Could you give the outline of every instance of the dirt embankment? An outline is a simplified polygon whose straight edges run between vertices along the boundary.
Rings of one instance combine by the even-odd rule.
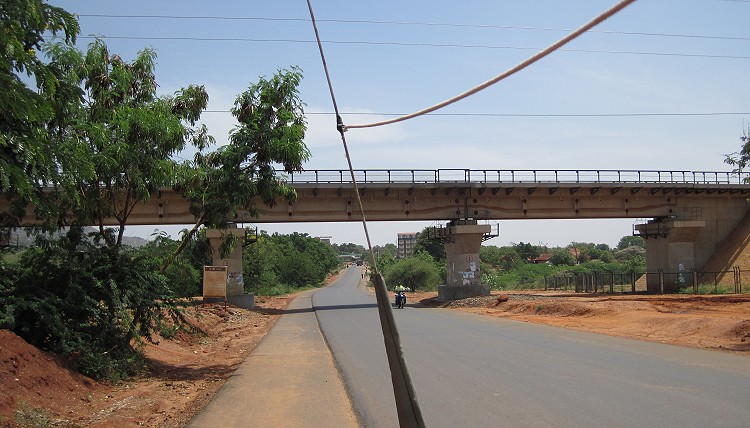
[[[294,296],[270,298],[257,298],[257,308],[248,310],[231,307],[224,308],[223,304],[197,305],[186,310],[186,314],[192,323],[204,331],[206,335],[193,335],[181,332],[169,340],[157,338],[158,344],[148,344],[145,349],[149,367],[142,375],[117,385],[100,383],[69,370],[61,360],[36,349],[8,330],[0,330],[0,427],[23,426],[96,427],[174,427],[183,426],[208,403],[218,389],[261,340]]]

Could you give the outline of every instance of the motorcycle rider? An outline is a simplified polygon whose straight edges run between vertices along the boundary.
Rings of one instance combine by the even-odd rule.
[[[404,293],[409,289],[407,288],[401,284],[398,284],[394,289],[396,296],[397,300],[401,295],[401,298],[405,298],[405,294],[402,293]],[[398,302],[396,302],[397,304],[398,306]]]

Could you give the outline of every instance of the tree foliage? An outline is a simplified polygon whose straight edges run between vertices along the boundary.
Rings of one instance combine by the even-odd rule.
[[[743,130],[743,134],[740,138],[741,143],[740,151],[725,155],[725,159],[724,162],[734,167],[734,172],[741,172],[745,170],[750,160],[750,124]]]
[[[38,53],[43,51],[44,37],[49,34],[63,37],[64,43],[73,43],[79,31],[78,23],[73,15],[60,8],[52,6],[40,0],[3,0],[0,4],[0,94],[0,150],[0,191],[15,203],[12,211],[3,214],[1,221],[6,225],[14,225],[22,215],[27,202],[34,202],[42,213],[44,210],[41,189],[45,186],[59,183],[58,164],[66,158],[58,147],[50,143],[50,129],[57,115],[55,106],[67,103],[66,98],[76,99],[81,93],[77,88],[68,86],[63,78],[64,72],[53,64],[45,63]]]
[[[151,338],[152,330],[161,323],[165,314],[178,321],[182,319],[173,302],[174,294],[164,277],[156,272],[153,259],[135,256],[130,252],[104,246],[96,240],[86,239],[81,229],[73,229],[59,240],[43,241],[40,246],[26,251],[18,264],[4,267],[5,272],[13,278],[12,283],[4,283],[0,298],[0,307],[5,308],[0,320],[0,328],[11,329],[31,343],[55,353],[71,356],[76,367],[83,373],[96,378],[116,379],[131,373],[140,368],[141,359],[140,352],[132,346]]]
[[[302,102],[297,88],[302,78],[301,71],[295,67],[290,70],[281,70],[270,79],[260,78],[259,82],[252,85],[236,99],[232,112],[239,124],[230,134],[230,144],[207,154],[197,153],[193,162],[184,163],[180,169],[176,187],[189,200],[191,213],[198,219],[197,225],[222,229],[242,210],[254,215],[253,199],[257,197],[267,206],[274,206],[280,197],[292,202],[296,197],[295,191],[276,175],[275,168],[278,164],[287,173],[302,171],[302,164],[309,158],[310,153],[303,141],[306,128]]]
[[[635,236],[630,235],[624,236],[619,240],[617,247],[618,250],[622,250],[631,247],[635,246],[636,247],[645,248],[645,242],[644,238],[640,236]]]
[[[552,265],[556,266],[567,265],[571,266],[575,264],[576,260],[568,249],[556,249],[551,255],[549,261]]]
[[[73,148],[80,167],[62,169],[74,186],[74,191],[61,195],[74,215],[74,223],[82,225],[94,224],[99,226],[101,235],[109,246],[121,245],[123,234],[134,206],[147,200],[161,188],[169,186],[173,183],[176,166],[173,156],[185,148],[188,143],[202,148],[212,141],[204,126],[194,126],[208,103],[208,95],[203,87],[192,85],[179,90],[172,96],[156,96],[155,55],[152,49],[143,49],[133,61],[126,61],[118,55],[110,53],[106,44],[98,39],[90,44],[85,55],[80,55],[81,63],[71,65],[77,71],[78,83],[85,88],[83,104],[69,115],[63,126],[65,131],[54,139]],[[58,47],[51,50],[53,62],[71,55],[68,48]],[[118,235],[103,233],[107,219],[116,219]]]
[[[538,246],[533,245],[529,243],[521,242],[515,245],[516,252],[522,260],[530,261],[538,257],[542,253],[542,249]]]
[[[420,233],[417,236],[414,251],[415,254],[422,251],[428,253],[437,261],[445,261],[446,256],[444,243],[438,240],[432,238],[436,237],[435,228],[431,226],[426,228]]]
[[[289,235],[263,233],[258,237],[258,241],[246,247],[243,256],[243,268],[246,286],[252,291],[262,294],[277,294],[296,289],[322,285],[328,274],[341,263],[338,255],[332,246],[308,235],[295,232]]]
[[[436,263],[429,254],[425,252],[421,252],[414,256],[401,259],[386,267],[381,267],[386,283],[391,288],[397,285],[403,285],[412,290],[422,289],[425,290],[434,290],[441,281],[440,270]]]

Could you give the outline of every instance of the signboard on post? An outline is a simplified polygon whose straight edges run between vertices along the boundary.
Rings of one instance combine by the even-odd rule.
[[[227,288],[228,266],[204,266],[203,287],[203,298],[209,297],[216,298],[216,297],[225,298],[227,297]]]

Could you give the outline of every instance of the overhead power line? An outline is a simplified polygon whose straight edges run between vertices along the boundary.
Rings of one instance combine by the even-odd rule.
[[[226,37],[175,37],[167,36],[163,37],[155,36],[109,36],[103,35],[98,37],[115,40],[147,40],[228,42],[284,43],[296,43],[315,44],[315,40],[285,39],[232,38]],[[333,44],[373,45],[418,47],[461,48],[496,49],[540,51],[543,49],[536,47],[477,45],[448,44],[426,43],[384,42],[327,40],[322,43]],[[689,57],[696,58],[731,59],[750,59],[750,56],[736,55],[701,54],[662,52],[628,51],[585,49],[568,49],[562,48],[558,51],[570,52],[597,53],[652,56]],[[95,39],[95,36],[79,36],[78,39]]]
[[[464,28],[495,29],[510,30],[566,32],[574,31],[570,28],[542,27],[510,25],[431,22],[406,21],[368,20],[324,19],[318,19],[319,22],[346,24],[389,25],[408,26],[449,27]],[[308,18],[243,17],[219,16],[162,15],[123,15],[101,14],[79,14],[80,17],[140,19],[209,20],[289,22],[309,22]],[[589,33],[637,36],[681,38],[750,41],[750,37],[692,34],[640,32],[609,30],[590,30]],[[724,0],[728,1],[739,1],[737,0]]]

